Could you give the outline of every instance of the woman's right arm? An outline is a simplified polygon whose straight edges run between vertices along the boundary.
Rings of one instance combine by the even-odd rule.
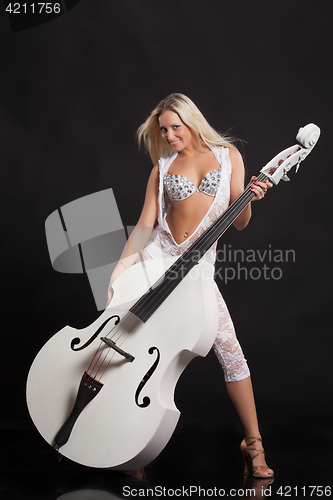
[[[147,184],[145,199],[143,208],[141,214],[137,223],[137,227],[139,225],[148,227],[153,228],[158,214],[158,200],[159,178],[159,174],[158,165],[155,165],[152,170]]]
[[[108,292],[108,300],[107,304],[109,304],[113,295],[112,284],[119,275],[129,267],[134,264],[138,257],[140,251],[144,248],[148,241],[157,218],[158,210],[158,198],[159,176],[158,165],[155,165],[152,170],[147,185],[145,199],[142,211],[138,221],[129,238],[125,246],[121,256],[111,276]]]

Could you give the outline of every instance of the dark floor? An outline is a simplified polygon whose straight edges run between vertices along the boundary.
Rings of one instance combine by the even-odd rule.
[[[225,425],[222,430],[216,426],[208,429],[200,422],[187,422],[185,426],[179,427],[162,453],[154,462],[145,468],[146,481],[117,472],[106,470],[85,468],[66,459],[58,462],[54,451],[44,441],[35,429],[1,429],[1,474],[0,491],[1,499],[16,500],[106,500],[122,498],[234,498],[238,499],[253,498],[273,498],[278,499],[291,498],[308,499],[333,497],[333,454],[333,428],[329,425],[272,425],[264,431],[267,462],[276,471],[274,480],[249,480],[244,483],[242,458],[239,451],[239,442],[242,437],[232,426]]]

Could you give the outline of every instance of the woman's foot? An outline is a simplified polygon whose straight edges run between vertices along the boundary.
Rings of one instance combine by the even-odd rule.
[[[268,467],[265,461],[265,455],[261,437],[256,438],[250,437],[245,437],[241,444],[241,451],[243,455],[245,465],[244,474],[249,476],[249,463],[251,464],[252,470],[252,476],[259,478],[273,478],[274,474],[273,470]]]

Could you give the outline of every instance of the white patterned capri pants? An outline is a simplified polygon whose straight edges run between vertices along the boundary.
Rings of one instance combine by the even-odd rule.
[[[215,281],[214,282],[218,305],[219,322],[217,334],[213,345],[213,349],[224,371],[224,377],[226,382],[233,382],[242,380],[250,376],[250,372],[241,347],[237,338],[232,320],[224,300],[219,290]]]

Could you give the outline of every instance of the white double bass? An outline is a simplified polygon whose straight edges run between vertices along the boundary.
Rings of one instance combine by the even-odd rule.
[[[27,381],[27,404],[33,422],[44,439],[64,456],[85,466],[126,470],[138,469],[150,463],[162,450],[170,439],[180,415],[174,403],[174,390],[179,376],[194,356],[205,356],[211,348],[216,335],[218,320],[216,297],[213,283],[214,267],[202,258],[216,240],[223,234],[254,196],[249,186],[191,246],[181,257],[166,262],[151,260],[144,263],[145,267],[137,264],[122,273],[113,284],[114,294],[110,305],[93,324],[79,331],[67,326],[51,338],[40,351],[32,364]],[[316,125],[310,124],[299,130],[297,137],[299,143],[279,153],[259,172],[258,181],[270,180],[276,185],[281,179],[288,180],[287,173],[294,165],[299,165],[311,151],[319,138],[320,130]]]

